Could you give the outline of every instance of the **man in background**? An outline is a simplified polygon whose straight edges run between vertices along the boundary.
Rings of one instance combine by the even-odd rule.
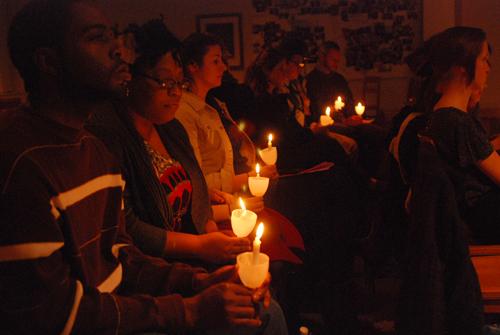
[[[354,115],[354,105],[353,96],[347,81],[343,75],[338,72],[338,68],[342,57],[341,51],[339,46],[336,42],[330,41],[326,41],[322,46],[318,55],[318,62],[315,68],[306,76],[307,90],[309,98],[311,102],[310,108],[312,115],[312,120],[318,123],[320,115],[325,113],[325,108],[329,105],[334,113],[334,102],[339,95],[345,104],[344,108],[342,109],[343,117],[347,118]]]

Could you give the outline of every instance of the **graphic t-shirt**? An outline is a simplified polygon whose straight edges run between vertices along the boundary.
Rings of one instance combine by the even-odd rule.
[[[167,200],[172,209],[173,217],[173,231],[182,231],[182,222],[186,223],[186,220],[190,220],[190,215],[188,215],[190,206],[192,193],[192,185],[188,175],[180,163],[174,160],[170,157],[166,157],[155,150],[145,141],[145,145],[150,156],[156,174],[164,188],[167,194]]]

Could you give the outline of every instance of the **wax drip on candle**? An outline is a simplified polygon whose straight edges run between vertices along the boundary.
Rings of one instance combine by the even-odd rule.
[[[244,203],[241,197],[239,197],[239,201],[241,209],[243,210],[242,215],[245,215],[246,213],[246,208]]]
[[[272,144],[273,136],[271,132],[268,136],[268,147],[271,148],[272,146]]]
[[[257,177],[260,177],[260,166],[257,162],[256,167],[256,173]]]

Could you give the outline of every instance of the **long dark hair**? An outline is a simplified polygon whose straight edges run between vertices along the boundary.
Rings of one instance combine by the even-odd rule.
[[[281,61],[287,59],[287,55],[281,50],[276,48],[270,48],[264,50],[260,53],[252,64],[247,70],[246,74],[245,79],[246,84],[250,87],[256,96],[260,96],[266,93],[268,88],[269,82],[269,75],[273,68],[277,66]]]
[[[416,107],[417,111],[424,112],[431,112],[435,103],[439,100],[440,95],[437,91],[438,85],[452,79],[452,69],[457,66],[463,67],[465,69],[467,84],[470,84],[474,80],[475,72],[476,60],[480,53],[484,42],[486,41],[486,34],[482,29],[471,27],[465,27],[460,26],[450,28],[433,36],[428,40],[422,46],[407,57],[406,62],[415,75],[421,77],[423,83],[417,98]]]

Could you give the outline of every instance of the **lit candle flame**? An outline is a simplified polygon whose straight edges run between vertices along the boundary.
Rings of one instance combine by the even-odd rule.
[[[341,96],[338,96],[337,100],[334,103],[335,112],[336,111],[340,111],[345,105],[342,100]]]
[[[325,114],[328,116],[330,116],[331,110],[332,109],[328,106],[327,108],[326,106]]]
[[[244,203],[241,197],[239,197],[239,200],[240,206],[244,213],[246,212],[246,208]]]
[[[241,121],[238,125],[238,127],[240,131],[244,131],[246,126],[245,122],[243,121]]]
[[[259,176],[260,172],[260,166],[257,162],[256,167],[256,172],[258,178],[260,175]]]
[[[362,116],[365,110],[365,106],[360,103],[362,102],[359,102],[355,107],[355,111],[358,116]]]
[[[273,135],[271,132],[268,136],[268,147],[271,148],[272,146]]]
[[[263,234],[264,229],[264,225],[262,221],[261,223],[259,223],[256,233],[256,240],[260,240]]]

